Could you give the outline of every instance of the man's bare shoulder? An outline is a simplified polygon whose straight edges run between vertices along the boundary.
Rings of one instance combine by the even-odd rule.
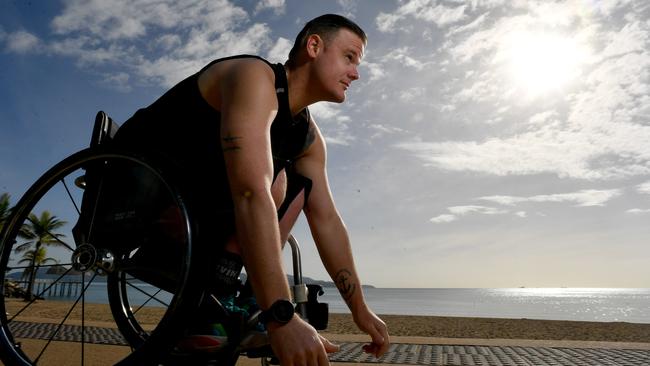
[[[221,103],[225,95],[235,91],[248,90],[255,92],[274,92],[275,78],[273,70],[266,62],[256,58],[238,58],[221,61],[216,63],[207,68],[199,77],[199,88],[206,101],[218,110],[221,110]]]

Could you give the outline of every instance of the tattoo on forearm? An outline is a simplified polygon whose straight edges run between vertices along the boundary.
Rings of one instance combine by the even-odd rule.
[[[228,135],[222,138],[223,142],[222,147],[223,152],[240,150],[241,148],[237,143],[237,141],[241,139],[241,137]]]
[[[351,303],[350,302],[356,290],[357,284],[351,282],[352,274],[349,270],[343,269],[338,272],[335,277],[335,283],[342,297],[350,307]]]

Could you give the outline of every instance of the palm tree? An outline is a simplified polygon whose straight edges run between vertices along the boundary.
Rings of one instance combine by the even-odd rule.
[[[45,259],[45,255],[44,246],[57,246],[62,245],[60,238],[64,237],[65,235],[54,232],[66,224],[66,222],[59,219],[48,211],[42,211],[40,218],[31,212],[28,218],[28,221],[21,230],[20,236],[28,241],[17,246],[15,250],[18,253],[25,252],[24,260],[28,261],[29,265],[26,271],[29,275],[28,286],[26,292],[26,300],[32,300],[33,296],[32,292],[36,274],[39,268],[43,263],[37,263],[42,252],[42,259]],[[31,251],[31,255],[27,254]]]
[[[10,206],[10,197],[8,193],[3,193],[0,197],[0,232],[2,231],[5,222],[9,217],[11,209]]]
[[[29,279],[30,278],[35,277],[35,273],[38,269],[38,267],[51,263],[55,264],[59,262],[55,259],[50,257],[46,257],[47,251],[45,247],[42,246],[38,249],[28,250],[23,256],[23,258],[17,264],[30,264],[23,272],[21,276],[21,280]]]

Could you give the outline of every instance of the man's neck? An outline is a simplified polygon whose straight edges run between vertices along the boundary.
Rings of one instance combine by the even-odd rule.
[[[308,106],[319,101],[319,100],[309,88],[310,74],[308,69],[305,64],[294,68],[290,68],[285,65],[287,77],[289,93],[289,104],[292,116],[295,115]]]

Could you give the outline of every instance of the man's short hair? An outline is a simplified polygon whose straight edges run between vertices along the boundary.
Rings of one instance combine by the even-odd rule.
[[[350,30],[362,39],[365,44],[367,41],[367,37],[364,31],[355,23],[349,19],[340,15],[332,14],[325,14],[313,19],[307,23],[297,36],[288,58],[287,64],[294,67],[300,50],[304,48],[310,35],[317,34],[326,42],[330,41],[340,29],[344,28]]]

